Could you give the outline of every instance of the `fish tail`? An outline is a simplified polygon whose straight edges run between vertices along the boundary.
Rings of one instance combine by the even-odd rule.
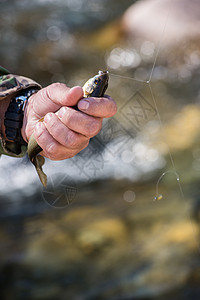
[[[41,182],[45,188],[47,185],[47,176],[43,171],[42,166],[44,165],[45,161],[44,157],[40,155],[38,155],[32,158],[32,163],[33,163],[35,167]]]

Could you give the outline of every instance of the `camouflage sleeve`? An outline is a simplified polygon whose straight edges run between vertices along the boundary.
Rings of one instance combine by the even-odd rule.
[[[10,101],[15,94],[21,91],[20,90],[28,89],[26,88],[34,87],[40,89],[41,87],[38,83],[31,79],[22,76],[11,74],[10,75],[9,71],[0,66],[0,101],[5,100]],[[5,141],[1,133],[1,125],[0,128],[0,155],[3,154],[11,156],[20,157],[25,155],[26,151],[26,147],[24,146],[21,147],[21,151],[19,151],[19,148],[16,152],[16,147],[15,143]],[[2,124],[3,120],[0,120],[0,125]]]

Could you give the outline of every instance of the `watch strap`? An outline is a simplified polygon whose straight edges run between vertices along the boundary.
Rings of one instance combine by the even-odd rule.
[[[5,132],[6,136],[9,140],[21,145],[25,145],[27,144],[23,139],[21,134],[21,130],[23,123],[24,110],[28,99],[31,95],[37,92],[39,90],[36,88],[29,88],[29,89],[21,91],[20,94],[16,95],[11,101],[5,114],[4,124],[5,126]]]

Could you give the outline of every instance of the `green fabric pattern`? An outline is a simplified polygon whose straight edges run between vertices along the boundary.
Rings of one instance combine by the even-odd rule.
[[[1,66],[0,67],[0,100],[11,99],[12,96],[14,96],[22,90],[26,89],[30,87],[40,89],[41,87],[38,83],[33,80],[32,79],[17,75],[12,74],[7,70]],[[15,143],[11,142],[5,141],[1,133],[1,125],[0,128],[0,156],[2,154],[15,157],[21,157],[25,155],[26,153],[27,147],[23,145],[16,145]]]
[[[1,66],[0,67],[0,76],[4,75],[9,74],[9,71]]]

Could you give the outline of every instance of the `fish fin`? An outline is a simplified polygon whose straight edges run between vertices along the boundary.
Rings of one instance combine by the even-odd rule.
[[[32,160],[32,164],[33,163],[35,167],[41,182],[45,188],[47,185],[47,176],[43,171],[42,166],[44,165],[45,161],[44,157],[40,155],[35,156]]]

